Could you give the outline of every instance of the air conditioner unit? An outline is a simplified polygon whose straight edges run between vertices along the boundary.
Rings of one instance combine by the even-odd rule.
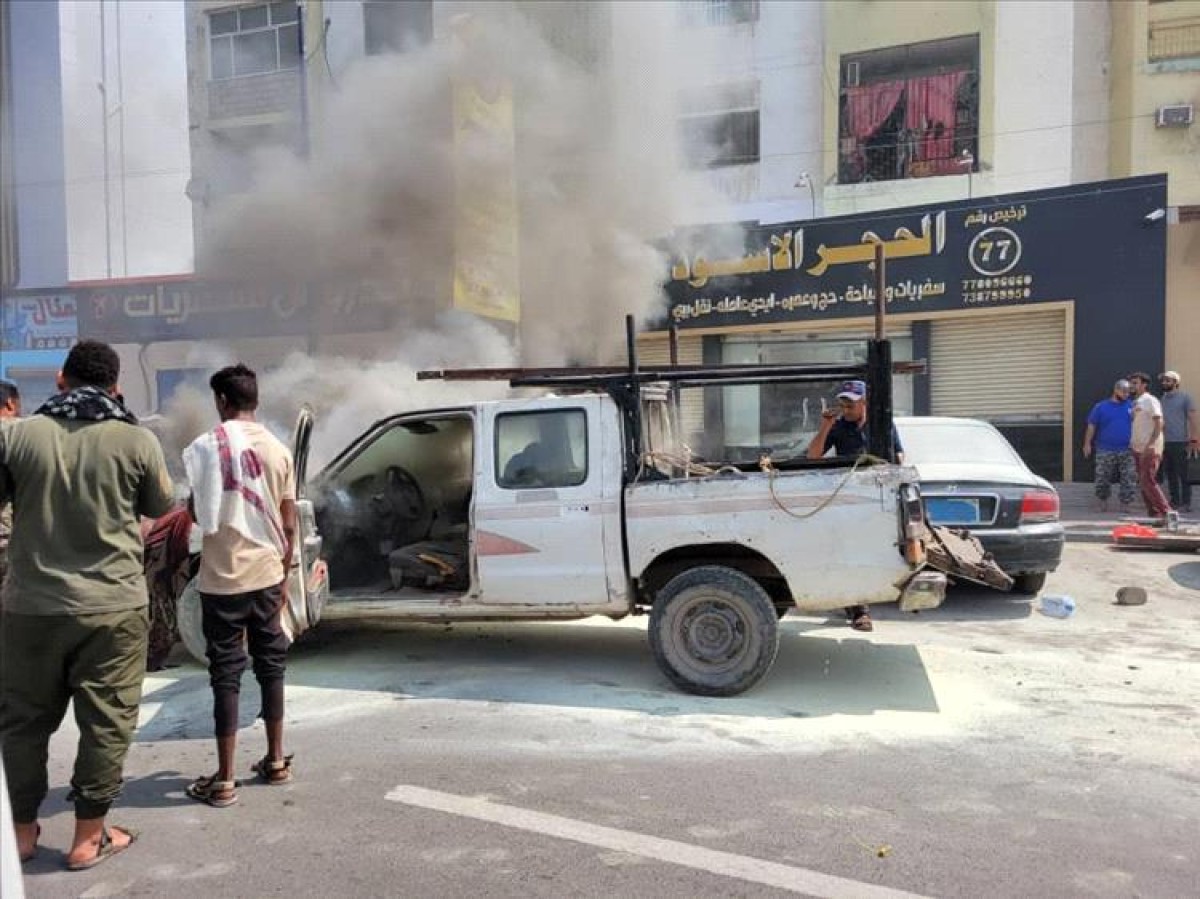
[[[1194,121],[1194,106],[1190,104],[1178,104],[1159,107],[1156,112],[1155,125],[1159,128],[1185,128],[1191,126]]]

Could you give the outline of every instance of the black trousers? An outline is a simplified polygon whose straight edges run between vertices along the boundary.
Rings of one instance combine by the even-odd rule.
[[[209,661],[210,684],[213,692],[215,733],[218,738],[234,735],[238,726],[241,679],[247,665],[247,647],[253,662],[253,670],[260,687],[262,703],[259,715],[265,722],[281,721],[284,713],[284,681],[289,641],[280,624],[282,595],[278,586],[267,589],[234,595],[201,594],[203,631],[207,644],[206,654]]]
[[[1162,470],[1171,505],[1175,509],[1191,506],[1191,486],[1187,479],[1188,461],[1188,442],[1165,442]]]

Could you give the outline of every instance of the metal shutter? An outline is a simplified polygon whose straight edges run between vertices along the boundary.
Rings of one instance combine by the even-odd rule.
[[[680,423],[682,440],[689,443],[704,431],[704,389],[690,388],[682,391],[680,398]],[[640,365],[670,365],[669,340],[643,336],[638,337],[638,360]],[[703,364],[703,337],[680,334],[678,345],[678,364],[699,366]]]
[[[1013,420],[1059,418],[1063,415],[1065,367],[1065,313],[1060,310],[1002,315],[976,314],[932,323],[931,335],[930,371],[931,412],[937,415]]]

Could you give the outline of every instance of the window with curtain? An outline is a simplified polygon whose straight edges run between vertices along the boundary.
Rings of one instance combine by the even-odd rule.
[[[976,169],[978,156],[979,43],[977,34],[847,55],[842,58],[839,115],[839,183],[851,183],[967,173]]]

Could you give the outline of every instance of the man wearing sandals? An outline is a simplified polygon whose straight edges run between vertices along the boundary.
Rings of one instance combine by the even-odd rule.
[[[47,756],[49,740],[72,703],[80,735],[69,795],[75,806],[75,830],[65,866],[73,870],[89,868],[126,849],[137,837],[129,829],[105,825],[109,808],[121,791],[123,765],[138,718],[148,634],[147,592],[143,572],[140,518],[165,515],[173,503],[172,486],[158,440],[125,409],[118,392],[119,358],[110,345],[82,340],[70,351],[59,375],[59,393],[29,417],[0,429],[0,501],[12,499],[13,522],[0,628],[0,735],[20,858],[30,860],[37,850],[39,809],[48,791]]]
[[[848,380],[840,385],[837,395],[838,409],[823,409],[821,422],[817,433],[809,444],[806,454],[809,459],[820,459],[832,448],[835,456],[856,458],[868,452],[869,438],[867,427],[866,384],[860,380]],[[851,627],[860,631],[873,631],[873,624],[867,605],[846,606],[845,611]],[[892,439],[898,462],[902,460],[903,449],[898,434],[893,424]]]
[[[192,490],[190,508],[203,536],[199,584],[214,709],[218,764],[215,774],[198,778],[187,787],[187,796],[215,807],[228,807],[237,801],[237,782],[234,775],[241,677],[247,666],[247,646],[262,696],[261,713],[267,736],[267,754],[251,769],[269,784],[282,784],[291,780],[291,758],[283,752],[284,679],[289,638],[280,619],[287,596],[287,575],[291,567],[296,529],[294,464],[290,452],[254,418],[259,399],[256,374],[241,363],[219,371],[209,380],[221,424],[192,443],[184,452],[184,462]]]

